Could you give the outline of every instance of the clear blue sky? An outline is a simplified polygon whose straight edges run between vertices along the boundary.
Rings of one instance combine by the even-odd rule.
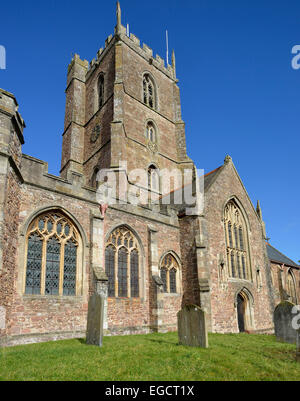
[[[296,261],[300,259],[299,157],[300,153],[299,119],[300,115],[300,70],[293,70],[291,66],[291,48],[300,43],[300,2],[296,0],[283,1],[271,0],[151,0],[121,0],[123,24],[129,23],[131,31],[165,59],[165,30],[168,28],[170,47],[176,50],[177,73],[181,90],[183,117],[186,123],[188,154],[200,168],[210,171],[222,164],[226,154],[230,154],[254,204],[260,199],[268,234],[273,245]],[[95,57],[98,49],[104,45],[105,38],[112,33],[115,25],[115,1],[69,0],[25,1],[1,2],[0,44],[7,48],[7,70],[0,70],[0,87],[14,93],[20,105],[20,111],[26,123],[24,152],[49,162],[49,172],[59,175],[65,101],[66,69],[74,52],[89,60]]]

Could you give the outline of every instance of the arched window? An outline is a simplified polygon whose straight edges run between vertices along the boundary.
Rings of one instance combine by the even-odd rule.
[[[126,227],[122,226],[113,231],[108,240],[106,245],[105,256],[105,268],[108,279],[108,297],[119,297],[138,298],[140,295],[140,254],[138,242],[136,238],[130,230]]]
[[[225,215],[224,220],[227,252],[228,272],[230,277],[248,280],[252,280],[249,259],[249,252],[247,246],[248,243],[247,238],[248,238],[246,224],[243,216],[239,208],[235,202],[232,200],[225,206]]]
[[[143,78],[143,102],[148,106],[153,109],[156,109],[156,99],[155,86],[153,81],[149,74],[145,74]]]
[[[146,129],[146,133],[148,141],[152,143],[156,143],[157,139],[156,134],[156,130],[154,124],[152,122],[148,122],[147,125]]]
[[[104,75],[102,74],[100,74],[98,81],[98,107],[99,109],[103,106],[104,102]]]
[[[175,258],[171,253],[168,253],[163,259],[160,265],[160,276],[163,283],[163,289],[165,293],[179,293],[179,267],[178,263]]]
[[[93,172],[90,182],[90,184],[92,188],[96,188],[97,189],[98,187],[97,176],[99,172],[99,168],[97,167],[96,167]]]
[[[297,304],[297,300],[296,289],[294,278],[290,270],[288,273],[287,280],[287,292],[290,296],[291,298],[291,302],[295,304]]]
[[[66,295],[73,296],[77,294],[78,251],[79,245],[79,233],[71,221],[60,212],[53,211],[45,213],[37,217],[30,225],[26,237],[26,244],[27,248],[26,259],[25,286],[25,293],[32,295]]]
[[[148,169],[148,187],[150,191],[159,192],[160,188],[159,172],[157,168],[153,165],[150,165]]]

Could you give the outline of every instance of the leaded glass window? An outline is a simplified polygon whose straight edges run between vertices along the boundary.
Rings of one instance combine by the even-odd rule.
[[[160,276],[163,283],[163,291],[166,293],[178,293],[179,291],[179,285],[178,281],[179,279],[179,266],[177,261],[174,256],[170,253],[168,253],[163,259],[160,265]]]
[[[59,284],[60,262],[60,250],[61,246],[58,240],[52,237],[52,238],[48,240],[47,244],[46,265],[46,274],[45,295],[58,295],[59,291]]]
[[[27,238],[26,273],[25,287],[24,289],[26,294],[37,295],[76,295],[77,275],[79,236],[77,229],[67,217],[57,211],[45,213],[34,220],[29,227]]]
[[[139,274],[138,267],[139,265],[138,260],[139,256],[137,250],[133,250],[130,255],[131,265],[131,275],[130,273],[131,281],[131,297],[139,297]]]
[[[154,83],[149,74],[145,74],[143,80],[143,100],[146,105],[153,109],[157,108],[156,107],[155,90]]]
[[[229,276],[242,279],[251,280],[252,278],[250,264],[249,251],[247,247],[247,228],[245,220],[240,210],[235,201],[232,200],[226,205],[224,218],[225,234],[226,238],[228,269]]]
[[[177,292],[176,283],[176,273],[177,273],[176,269],[172,268],[170,271],[169,275],[170,279],[170,293],[175,293]]]
[[[166,268],[162,267],[160,271],[161,273],[161,279],[163,283],[163,288],[164,292],[168,292],[167,278],[167,274],[168,272]]]
[[[119,251],[118,256],[118,293],[119,297],[127,297],[127,284],[128,286],[127,278],[127,274],[128,254],[126,249],[122,247]]]
[[[136,298],[140,296],[140,257],[138,241],[131,231],[126,226],[121,226],[112,232],[106,244],[105,257],[106,274],[108,278],[108,297],[129,297]]]
[[[26,282],[26,294],[40,294],[41,286],[41,278],[42,256],[42,249],[43,241],[41,237],[37,233],[33,233],[33,234],[29,236],[28,241],[27,267]]]
[[[115,295],[115,248],[111,246],[110,246],[106,248],[105,255],[105,266],[106,274],[108,278],[108,296],[110,297],[114,297]]]
[[[68,295],[72,296],[76,294],[76,281],[77,259],[77,245],[70,240],[65,244],[64,257],[64,268],[63,291],[63,295]]]

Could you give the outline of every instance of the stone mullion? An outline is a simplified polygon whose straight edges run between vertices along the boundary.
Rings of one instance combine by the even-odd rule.
[[[59,294],[60,296],[63,295],[63,289],[64,271],[64,257],[65,245],[66,241],[61,241],[60,244],[60,267],[59,284]]]
[[[131,270],[130,257],[131,253],[127,250],[127,297],[130,298],[131,298]]]
[[[167,288],[167,292],[170,293],[170,269],[166,267],[167,275],[166,273]]]
[[[115,279],[115,297],[118,297],[119,295],[119,290],[118,292],[119,287],[118,278],[118,259],[119,247],[116,248],[115,257],[115,261],[114,265],[115,267],[114,271]]]
[[[47,242],[49,237],[43,237],[42,255],[42,259],[41,276],[41,295],[45,295],[45,287],[46,271],[46,267],[47,249]]]

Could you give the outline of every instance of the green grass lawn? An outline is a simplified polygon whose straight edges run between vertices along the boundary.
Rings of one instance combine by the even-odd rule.
[[[185,381],[220,380],[300,380],[300,364],[295,361],[295,346],[277,342],[274,336],[240,334],[234,335],[209,334],[210,349],[206,349],[185,347],[178,345],[177,333],[118,337],[105,337],[103,348],[86,345],[84,340],[71,340],[14,347],[0,349],[0,380],[89,380],[112,381]]]

